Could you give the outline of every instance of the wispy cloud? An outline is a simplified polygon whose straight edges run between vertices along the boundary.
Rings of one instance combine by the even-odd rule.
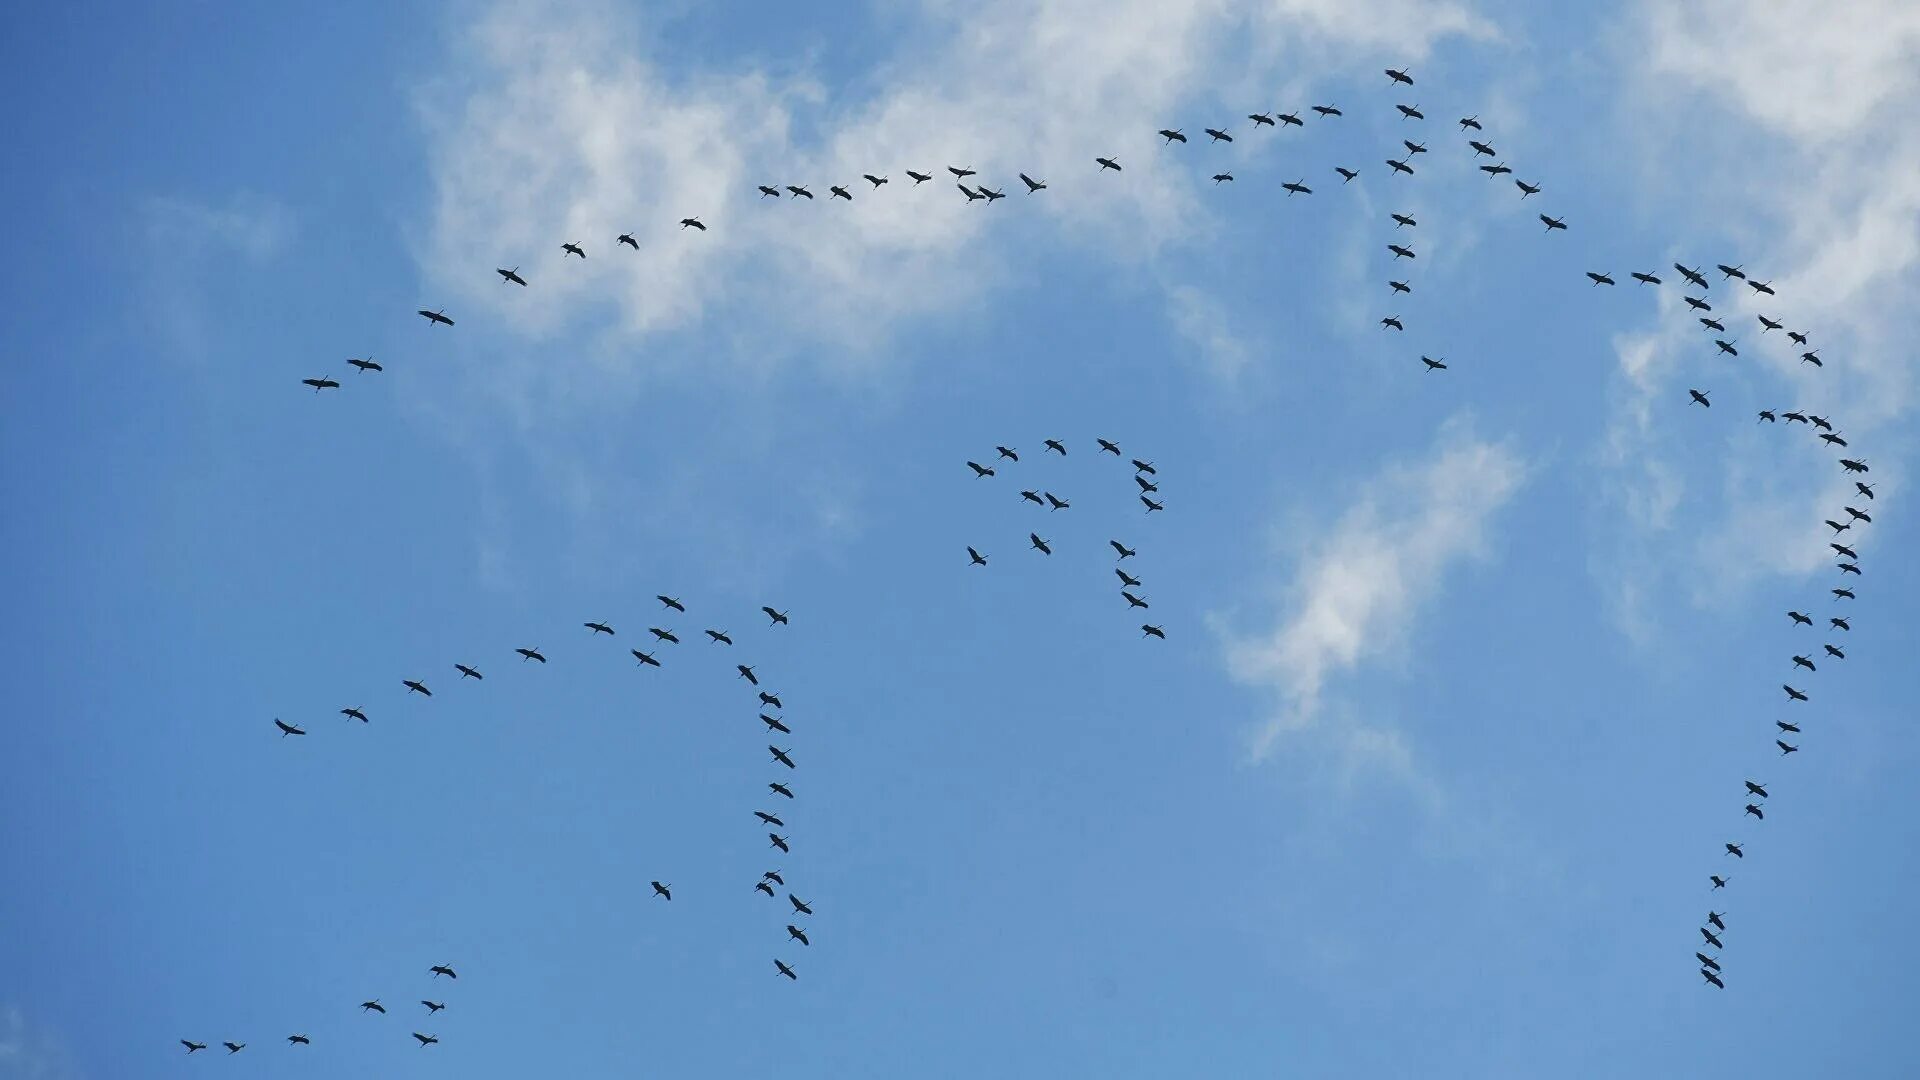
[[[1892,0],[1833,6],[1799,0],[1763,5],[1696,0],[1644,5],[1622,77],[1638,90],[1629,125],[1648,160],[1689,172],[1679,211],[1697,222],[1726,222],[1736,232],[1688,237],[1716,245],[1777,291],[1768,297],[1737,286],[1714,289],[1715,313],[1739,340],[1744,364],[1716,369],[1714,419],[1745,402],[1828,414],[1895,485],[1910,441],[1897,422],[1913,410],[1916,368],[1908,345],[1920,322],[1904,299],[1920,284],[1920,135],[1902,115],[1920,93],[1920,7]],[[1666,297],[1657,327],[1615,339],[1622,382],[1605,443],[1611,498],[1639,534],[1621,539],[1622,557],[1597,562],[1598,573],[1621,580],[1622,596],[1682,595],[1697,603],[1726,599],[1764,576],[1805,576],[1829,562],[1821,525],[1853,494],[1852,484],[1796,428],[1764,428],[1760,436],[1738,436],[1739,454],[1688,455],[1660,427],[1673,409],[1685,407],[1684,358],[1701,344],[1691,315]],[[1684,500],[1690,560],[1685,587],[1645,557],[1651,534],[1670,530]],[[1809,333],[1826,366],[1807,365],[1783,333],[1750,333],[1761,313]],[[1692,152],[1705,131],[1740,148],[1724,162]]]
[[[1296,552],[1297,566],[1270,631],[1227,641],[1226,660],[1231,676],[1239,682],[1272,690],[1276,709],[1254,732],[1250,752],[1256,760],[1269,756],[1282,736],[1314,727],[1329,716],[1339,717],[1340,739],[1347,753],[1406,776],[1414,775],[1411,755],[1398,731],[1365,725],[1324,707],[1330,682],[1399,647],[1423,609],[1443,587],[1446,572],[1460,561],[1483,554],[1489,522],[1525,480],[1525,466],[1511,447],[1475,438],[1465,422],[1456,420],[1444,427],[1428,460],[1389,467],[1364,485],[1359,496],[1330,530]]]
[[[0,1080],[76,1080],[82,1075],[65,1046],[52,1032],[30,1020],[18,1006],[0,1007]]]
[[[1242,337],[1231,309],[1206,291],[1191,285],[1173,285],[1166,290],[1169,317],[1179,335],[1192,345],[1203,367],[1211,374],[1229,387],[1237,385],[1255,358],[1254,348]]]
[[[211,260],[236,258],[253,265],[263,264],[284,250],[295,234],[295,218],[284,206],[269,198],[242,192],[222,202],[206,202],[174,197],[154,197],[140,207],[140,219],[145,235],[143,266],[148,267],[144,284],[151,316],[179,358],[193,362],[207,353],[213,322],[202,284]]]

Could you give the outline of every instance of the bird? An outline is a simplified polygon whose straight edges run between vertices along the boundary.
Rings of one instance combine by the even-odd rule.
[[[1138,553],[1134,550],[1126,547],[1116,540],[1110,540],[1109,545],[1117,551],[1119,560],[1134,556]]]
[[[1397,174],[1402,173],[1409,175],[1413,175],[1416,171],[1407,162],[1395,159],[1386,159],[1385,163]]]
[[[1783,324],[1770,319],[1764,315],[1757,315],[1758,321],[1763,325],[1763,334],[1771,330],[1782,328]]]
[[[503,284],[510,283],[525,287],[527,283],[517,272],[517,267],[508,269],[496,268],[496,273],[501,276]]]
[[[1817,671],[1816,667],[1808,657],[1800,655],[1796,655],[1791,659],[1796,667],[1803,667],[1810,671]]]
[[[1746,276],[1742,270],[1740,265],[1729,266],[1726,264],[1716,264],[1718,269],[1723,273],[1723,281],[1737,277],[1745,280]]]
[[[444,311],[429,311],[421,308],[417,313],[428,320],[430,325],[437,324],[442,324],[450,326],[454,326],[454,320],[444,315]]]
[[[997,445],[995,448],[999,458],[1004,459],[1011,460],[1017,463],[1019,459],[1017,451],[1006,447]]]
[[[967,551],[969,555],[970,561],[969,565],[987,566],[987,558],[971,546],[967,546]]]
[[[1830,547],[1839,555],[1843,555],[1849,559],[1857,559],[1858,557],[1855,551],[1849,547],[1835,543],[1830,543]]]
[[[1157,132],[1164,138],[1163,146],[1177,141],[1183,144],[1188,141],[1186,137],[1180,129],[1161,129]]]
[[[1494,164],[1478,166],[1479,170],[1485,172],[1491,179],[1501,175],[1511,174],[1512,170],[1503,161]]]
[[[1644,284],[1660,285],[1663,283],[1661,278],[1653,274],[1640,272],[1632,272],[1631,276],[1636,279],[1639,283]]]
[[[1413,227],[1417,226],[1417,222],[1413,217],[1397,213],[1391,213],[1391,217],[1396,221],[1396,229],[1403,227]]]
[[[1217,184],[1221,182],[1231,181],[1234,179],[1231,173],[1219,173],[1212,176],[1213,181]]]
[[[1850,632],[1850,624],[1847,619],[1836,617],[1829,619],[1831,627]]]
[[[788,898],[793,907],[796,912],[810,916],[814,914],[813,909],[806,903],[793,894],[789,893]]]
[[[797,939],[804,947],[811,944],[805,932],[792,924],[788,924],[786,928],[791,939]]]
[[[787,842],[786,838],[782,837],[777,834],[770,832],[768,835],[770,839],[770,846],[777,848],[784,853],[790,852],[790,848]]]
[[[770,745],[768,749],[772,755],[772,760],[792,769],[797,767],[789,755],[789,751]]]
[[[790,729],[780,719],[760,712],[759,717],[766,725],[769,730],[788,734],[792,733]]]
[[[784,827],[784,823],[779,817],[762,811],[754,811],[755,816],[761,820],[763,824],[772,825],[778,827]]]
[[[1150,513],[1164,509],[1164,504],[1155,501],[1142,494],[1139,498],[1146,508],[1146,512]]]
[[[456,663],[454,666],[460,671],[463,679],[468,678],[483,681],[484,677],[478,670],[467,665]]]
[[[1710,875],[1710,879],[1713,889],[1717,890],[1725,887],[1729,879],[1718,875]]]
[[[1135,482],[1139,486],[1143,493],[1148,492],[1158,492],[1159,488],[1157,484],[1149,481],[1142,475],[1137,474],[1134,478]]]
[[[547,658],[536,648],[516,648],[515,652],[523,656],[523,662],[531,660],[546,664]]]
[[[1212,128],[1204,128],[1205,132],[1210,136],[1212,141],[1216,142],[1221,141],[1232,142],[1234,141],[1231,135],[1221,130]]]
[[[584,627],[589,629],[592,633],[598,634],[603,633],[609,635],[614,635],[615,631],[610,625],[602,622],[588,622],[583,624]]]
[[[1260,113],[1248,114],[1247,118],[1256,123],[1256,126],[1274,126],[1275,122],[1271,116]]]
[[[654,880],[650,882],[651,887],[654,894],[663,898],[671,902],[671,885]]]
[[[971,461],[967,461],[966,463],[970,469],[974,472],[977,478],[981,478],[994,476],[995,472],[993,468],[981,465]]]
[[[1046,451],[1050,451],[1055,452],[1064,457],[1067,453],[1066,449],[1060,441],[1053,439],[1047,439],[1044,443]]]
[[[850,193],[845,187],[837,185],[830,186],[830,197],[838,197],[850,202],[853,201]]]
[[[1709,967],[1715,970],[1719,970],[1721,965],[1713,958],[1709,957],[1702,953],[1696,952],[1696,957],[1704,967]]]
[[[1384,73],[1396,84],[1413,85],[1414,80],[1403,70],[1387,68]]]
[[[1566,230],[1567,226],[1562,220],[1553,218],[1544,214],[1540,214],[1539,217],[1546,225],[1546,231],[1550,232],[1556,229],[1562,230]]]
[[[1392,290],[1397,293],[1410,293],[1411,289],[1409,284],[1405,282],[1389,280],[1389,284]]]
[[[1115,568],[1115,572],[1121,581],[1124,587],[1131,588],[1138,588],[1142,583],[1140,579],[1130,576],[1123,570]]]
[[[878,177],[870,174],[863,174],[863,178],[867,180],[875,190],[889,182],[889,178],[884,176]]]
[[[1104,170],[1123,171],[1122,167],[1112,159],[1104,157],[1098,157],[1095,159],[1103,171]]]
[[[1851,590],[1844,588],[1835,588],[1831,590],[1837,600],[1842,598],[1849,599],[1856,599],[1855,595]]]
[[[658,667],[662,666],[659,660],[649,653],[643,652],[637,649],[629,649],[630,653],[635,657],[639,664]]]
[[[302,380],[303,384],[313,387],[317,393],[325,389],[338,389],[341,385],[333,379],[321,377],[323,378],[307,378]]]
[[[932,175],[920,173],[908,168],[907,175],[914,180],[916,186],[921,183],[925,182],[932,179]]]
[[[1461,130],[1473,129],[1474,130],[1483,130],[1482,125],[1477,121],[1477,115],[1460,118],[1459,123]]]
[[[407,688],[410,693],[418,693],[424,696],[431,697],[433,693],[422,682],[414,680],[403,680],[403,683]]]
[[[759,683],[753,667],[742,664],[736,664],[738,674],[736,678],[744,678],[752,685],[757,687]]]
[[[1862,572],[1856,564],[1852,563],[1843,562],[1838,564],[1838,569],[1845,573],[1851,573],[1857,575],[1862,575]]]
[[[372,1011],[384,1014],[387,1012],[377,998],[361,1003],[360,1007],[365,1011]]]
[[[1720,321],[1709,318],[1702,317],[1698,319],[1703,327],[1721,332],[1725,332],[1725,327]]]
[[[380,372],[384,370],[383,366],[369,358],[364,359],[356,358],[347,358],[347,363],[353,366],[360,372]]]
[[[1744,853],[1740,845],[1728,842],[1724,844],[1727,853],[1739,858],[1744,858]]]
[[[1403,116],[1403,120],[1409,118],[1425,120],[1424,114],[1420,112],[1418,106],[1409,106],[1402,104],[1396,106]]]
[[[1322,117],[1343,116],[1342,110],[1334,106],[1313,105],[1311,109]]]
[[[1758,414],[1758,422],[1762,421],[1767,422],[1776,422],[1778,417],[1770,410],[1761,410]]]
[[[298,736],[307,734],[304,730],[296,726],[288,724],[275,717],[274,723],[280,729],[283,738],[289,735],[294,735]]]
[[[1147,602],[1123,588],[1121,594],[1129,604],[1129,608],[1140,608],[1145,609],[1151,607]]]
[[[762,606],[761,610],[769,617],[770,621],[769,626],[776,625],[785,625],[789,623],[788,613],[777,611],[769,606]]]
[[[1340,166],[1336,166],[1335,171],[1343,177],[1343,183],[1349,183],[1358,176],[1357,171]]]
[[[182,1038],[179,1042],[186,1048],[186,1052],[190,1054],[197,1051],[206,1049],[206,1044],[193,1042]]]
[[[793,794],[787,786],[782,784],[770,782],[768,786],[771,791],[790,799],[794,798]]]
[[[680,223],[682,230],[691,227],[703,232],[707,231],[707,227],[698,218],[691,217],[681,219]]]
[[[1705,928],[1700,928],[1699,932],[1702,934],[1704,939],[1707,944],[1718,949],[1725,948],[1715,934]]]
[[[1523,200],[1531,195],[1540,193],[1543,189],[1540,185],[1531,185],[1523,181],[1517,179],[1514,181],[1517,188],[1522,192],[1521,196]]]
[[[451,979],[457,979],[457,974],[449,965],[436,965],[429,968],[434,978],[444,975]]]
[[[758,883],[754,886],[754,890],[762,892],[772,898],[775,896],[773,889],[764,881]]]
[[[341,715],[367,723],[368,719],[360,707],[353,707],[340,710]]]
[[[1689,389],[1689,393],[1692,400],[1696,403],[1704,407],[1711,407],[1708,397],[1709,391],[1703,392],[1696,389]]]
[[[287,1037],[287,1042],[291,1045],[310,1045],[310,1039],[304,1034],[292,1034]]]
[[[1281,186],[1288,192],[1288,198],[1295,194],[1312,194],[1312,189],[1304,185],[1304,183],[1296,181],[1297,182],[1285,183]]]
[[[1616,282],[1609,276],[1603,273],[1597,273],[1589,271],[1585,273],[1592,281],[1595,287],[1603,284],[1611,286]]]
[[[1304,127],[1304,122],[1297,114],[1291,113],[1278,113],[1277,118],[1280,124],[1284,126],[1299,126]]]
[[[411,1035],[419,1042],[422,1047],[438,1043],[437,1036],[415,1032]]]
[[[816,197],[809,190],[802,186],[792,185],[787,185],[787,191],[795,197],[802,197],[812,200]]]
[[[1849,445],[1843,437],[1834,433],[1824,433],[1819,436],[1820,440],[1830,445],[1844,448]]]
[[[663,594],[655,597],[664,607],[681,613],[685,613],[686,609],[680,600]]]
[[[1025,185],[1031,194],[1046,189],[1048,185],[1044,182],[1035,179],[1024,173],[1020,173],[1019,178]]]
[[[1415,154],[1428,152],[1423,143],[1416,143],[1410,140],[1402,139],[1403,145],[1406,149],[1408,158]]]
[[[1724,983],[1715,972],[1703,967],[1700,972],[1706,981],[1718,988],[1724,989]]]
[[[1477,140],[1469,139],[1468,144],[1473,150],[1476,157],[1481,155],[1488,156],[1497,156],[1493,148],[1487,143]]]
[[[793,968],[776,958],[774,962],[776,966],[778,975],[784,976],[791,980],[797,981],[797,975]]]
[[[639,246],[636,239],[630,234],[626,233],[622,233],[616,238],[616,243],[625,245],[638,252]],[[763,191],[769,190],[762,187]]]
[[[1130,463],[1134,466],[1137,472],[1152,475],[1156,474],[1156,470],[1152,462],[1143,461],[1140,459],[1130,459]]]
[[[1745,813],[1749,815],[1754,816],[1758,819],[1764,820],[1765,816],[1761,808],[1755,804],[1750,803],[1745,806]]]
[[[1802,702],[1810,700],[1805,692],[1792,687],[1786,684],[1782,684],[1782,688],[1786,693],[1790,700],[1802,701]]]
[[[1052,554],[1050,546],[1041,538],[1035,533],[1030,533],[1030,546],[1044,554],[1049,556]]]
[[[1799,734],[1801,730],[1798,726],[1788,722],[1775,720],[1776,726],[1783,732]]]
[[[769,705],[776,708],[782,708],[784,707],[777,695],[763,691],[759,693],[759,700],[764,705]]]
[[[1699,270],[1686,268],[1683,264],[1676,262],[1672,265],[1689,283],[1697,286],[1704,290],[1710,288],[1709,282]]]
[[[1418,257],[1410,248],[1397,244],[1390,244],[1386,247],[1398,258],[1414,259]]]
[[[1715,339],[1715,343],[1720,352],[1725,354],[1737,356],[1738,352],[1733,343],[1723,339]]]
[[[1828,655],[1838,659],[1845,659],[1845,653],[1837,647],[1830,644],[1824,644],[1823,648]]]
[[[1148,624],[1142,624],[1143,637],[1150,636],[1164,640],[1166,636],[1161,627]]]
[[[1869,467],[1862,460],[1854,459],[1843,459],[1839,461],[1843,468],[1850,472],[1866,473],[1870,471]]]
[[[1041,492],[1048,503],[1050,510],[1056,510],[1070,507],[1070,504],[1065,500],[1060,499],[1054,496],[1049,492]]]
[[[762,874],[762,881],[770,881],[785,886],[784,879],[778,871],[769,871]]]
[[[584,251],[578,244],[571,242],[563,244],[563,259],[566,254],[576,255],[584,260],[587,257]]]
[[[1776,740],[1776,745],[1781,748],[1781,753],[1783,757],[1794,752],[1797,752],[1799,748],[1785,743],[1784,741]]]
[[[1872,522],[1871,516],[1865,512],[1850,506],[1844,506],[1844,511],[1857,521]]]
[[[1021,495],[1023,500],[1032,502],[1041,505],[1045,505],[1037,492],[1029,490],[1022,490]]]
[[[229,1041],[225,1041],[222,1045],[229,1050],[230,1055],[236,1053],[245,1048],[246,1044]]]
[[[1420,358],[1425,366],[1427,371],[1446,370],[1449,366],[1444,362],[1444,358],[1438,360],[1422,355]]]
[[[1808,335],[1803,332],[1797,331],[1788,331],[1788,338],[1795,344],[1803,347],[1808,344]]]
[[[1876,498],[1871,485],[1856,481],[1855,485],[1857,492],[1868,499],[1872,499]]]
[[[958,180],[964,180],[966,177],[976,175],[976,171],[969,168],[965,168],[950,166],[946,169]]]

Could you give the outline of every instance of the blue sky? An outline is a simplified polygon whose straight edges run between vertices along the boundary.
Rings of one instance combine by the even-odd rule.
[[[1572,18],[1482,3],[948,4],[892,6],[340,5],[298,20],[227,7],[15,14],[4,40],[14,148],[0,442],[11,716],[0,726],[0,1079],[78,1077],[607,1074],[862,1076],[1904,1076],[1905,899],[1920,878],[1910,806],[1913,576],[1903,483],[1911,453],[1920,136],[1888,121],[1915,100],[1920,22],[1904,5],[1617,5]],[[1878,481],[1855,603],[1837,602],[1823,519],[1860,500],[1807,430],[1753,421],[1763,407],[1831,415]],[[1678,297],[1625,277],[1679,261],[1745,263],[1778,297],[1710,290],[1742,352],[1719,359]],[[775,772],[740,661],[782,695],[797,770]],[[1707,909],[1727,910],[1726,992],[1701,986],[1691,956]],[[1470,113],[1537,198],[1479,174],[1453,120]],[[816,911],[803,949],[753,881],[776,866]],[[1098,436],[1156,464],[1167,511],[1148,517]],[[1110,571],[1119,538],[1167,641],[1143,640]],[[904,170],[972,165],[1009,198],[984,207]],[[1275,132],[1242,117],[1332,100],[1347,115]],[[1809,330],[1827,366],[1805,366],[1756,313]],[[649,625],[682,632],[656,671],[631,660]],[[1788,659],[1830,640],[1849,654],[1799,681]],[[1845,610],[1853,631],[1794,628],[1783,612]],[[1413,178],[1386,175],[1403,134],[1427,142]],[[782,813],[793,853],[769,852],[753,809]],[[1770,785],[1767,821],[1741,819],[1743,777]],[[1799,714],[1804,752],[1781,761],[1771,722]],[[756,183],[812,185],[814,203],[755,198]],[[1058,514],[1021,503],[1029,486],[1071,499]],[[1022,458],[976,480],[1000,443]]]

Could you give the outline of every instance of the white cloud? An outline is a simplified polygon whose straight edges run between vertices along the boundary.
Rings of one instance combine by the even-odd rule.
[[[1377,59],[1405,63],[1448,35],[1492,36],[1491,28],[1461,3],[1416,4],[1408,0],[1161,3],[1156,0],[1078,0],[1037,6],[1012,0],[928,1],[922,11],[934,30],[879,71],[880,92],[863,101],[833,102],[815,81],[750,69],[684,74],[620,49],[622,17],[596,5],[499,5],[469,38],[470,71],[433,85],[422,97],[438,196],[421,255],[447,302],[498,312],[522,334],[547,336],[593,309],[615,313],[617,335],[629,338],[723,321],[746,357],[768,353],[775,331],[855,346],[833,352],[840,363],[863,363],[901,317],[965,309],[1002,277],[1005,243],[982,243],[997,230],[1047,228],[1065,242],[1091,246],[1125,265],[1212,227],[1195,199],[1194,177],[1158,150],[1153,128],[1198,98],[1225,68],[1255,83],[1284,63],[1293,79]],[[965,203],[944,166],[969,166],[1009,195],[992,206]],[[519,263],[539,298],[505,294],[488,271]],[[817,199],[755,199],[758,184],[808,183]],[[613,367],[660,363],[665,351],[619,350]],[[561,266],[561,240],[586,243],[587,265]],[[1014,174],[1025,170],[1054,186],[1029,198]],[[639,255],[612,247],[612,234],[629,229],[641,239]],[[925,190],[909,193],[908,167],[935,172]],[[1094,156],[1116,156],[1126,173],[1097,173]],[[889,187],[874,194],[860,177],[866,171],[889,175]],[[827,198],[831,183],[847,184],[853,203]],[[685,215],[699,215],[711,231],[680,230]]]
[[[1360,496],[1331,529],[1299,554],[1298,566],[1273,629],[1252,637],[1230,639],[1226,662],[1235,681],[1270,688],[1277,697],[1276,713],[1260,726],[1251,742],[1254,759],[1265,758],[1283,734],[1312,727],[1326,716],[1323,706],[1329,681],[1400,645],[1416,617],[1442,586],[1448,568],[1484,553],[1488,522],[1524,481],[1525,467],[1508,446],[1476,440],[1461,422],[1444,427],[1430,459],[1417,464],[1390,467],[1366,485]],[[1411,757],[1398,733],[1342,721],[1348,753],[1380,758],[1393,771],[1411,775]]]
[[[1689,178],[1675,193],[1685,218],[1730,229],[1687,238],[1722,247],[1722,258],[1772,282],[1776,297],[1716,284],[1712,299],[1740,348],[1742,364],[1722,366],[1712,378],[1717,422],[1722,408],[1769,407],[1829,414],[1857,451],[1875,459],[1875,476],[1899,484],[1900,457],[1911,450],[1899,422],[1912,411],[1916,370],[1908,344],[1920,324],[1906,300],[1920,282],[1920,133],[1904,116],[1920,95],[1920,9],[1902,0],[1878,0],[1837,6],[1800,0],[1760,5],[1696,0],[1646,4],[1622,74],[1637,104],[1625,117],[1649,160]],[[1628,591],[1644,596],[1678,591],[1698,602],[1727,597],[1762,576],[1805,577],[1830,563],[1821,522],[1847,501],[1854,488],[1802,427],[1763,426],[1757,435],[1734,435],[1733,453],[1683,457],[1657,428],[1686,406],[1683,357],[1701,344],[1690,313],[1665,298],[1659,327],[1615,339],[1625,390],[1613,413],[1605,454],[1615,472],[1612,496],[1642,532],[1668,530],[1685,494],[1693,569],[1687,589],[1676,590],[1642,557],[1645,540],[1623,541],[1631,556],[1600,568],[1638,578]],[[1755,316],[1763,313],[1809,333],[1826,366],[1808,366],[1782,332],[1759,334]],[[1728,153],[1701,154],[1703,137]]]
[[[0,1080],[71,1080],[81,1075],[64,1045],[53,1033],[31,1021],[18,1006],[0,1007]]]
[[[1254,358],[1253,349],[1235,329],[1233,312],[1216,298],[1195,286],[1177,284],[1166,289],[1169,316],[1177,332],[1196,350],[1203,365],[1214,377],[1231,387],[1237,384]]]

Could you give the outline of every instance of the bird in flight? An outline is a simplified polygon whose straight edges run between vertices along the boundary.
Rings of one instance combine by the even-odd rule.
[[[778,975],[784,976],[791,980],[797,981],[797,975],[791,967],[779,959],[775,959],[774,962],[776,966]]]
[[[668,630],[654,627],[650,627],[649,632],[655,636],[657,640],[669,643],[679,644],[679,640],[675,634]]]
[[[456,663],[454,666],[460,671],[463,679],[470,678],[483,681],[484,677],[478,670],[467,665]]]
[[[411,1035],[419,1042],[422,1047],[438,1043],[439,1041],[436,1036],[415,1032]]]
[[[681,219],[680,223],[683,231],[687,228],[691,227],[703,232],[707,231],[707,227],[698,218],[690,217]]]
[[[1426,371],[1446,370],[1448,365],[1444,363],[1444,358],[1436,360],[1423,355],[1419,358],[1426,366]]]
[[[426,999],[421,999],[419,1003],[428,1008],[430,1015],[434,1014],[445,1009],[444,1003],[431,1001]]]
[[[379,1012],[384,1015],[387,1011],[377,998],[361,1003],[360,1007],[365,1011]]]
[[[1281,186],[1287,191],[1289,197],[1295,194],[1303,194],[1308,195],[1312,194],[1312,189],[1299,180],[1295,182],[1285,183]]]
[[[536,648],[516,648],[515,652],[519,654],[523,657],[523,662],[530,660],[536,661],[545,664],[548,659]]]
[[[575,255],[585,260],[586,254],[583,249],[577,243],[569,242],[563,245],[563,258],[567,255]]]
[[[429,970],[435,978],[444,975],[451,979],[457,979],[457,974],[450,966],[444,965],[434,965]]]
[[[1165,141],[1163,146],[1176,141],[1183,144],[1188,141],[1185,135],[1178,129],[1162,129],[1157,133],[1162,136]]]
[[[639,246],[636,239],[630,234],[626,233],[622,233],[617,238],[616,243],[625,245],[638,252]],[[763,192],[768,189],[762,188]]]
[[[181,1038],[180,1043],[185,1047],[188,1054],[205,1049],[207,1044],[194,1042]]]
[[[293,1045],[310,1045],[310,1040],[306,1034],[292,1034],[287,1037],[288,1044]]]
[[[656,880],[650,882],[654,894],[670,901],[672,898],[670,890],[670,884],[663,884]]]
[[[1384,69],[1387,76],[1396,84],[1413,85],[1414,81],[1408,73],[1402,70],[1388,68]]]
[[[376,373],[384,370],[382,366],[370,357],[365,359],[355,358],[348,358],[347,362],[361,372],[371,371]]]
[[[916,186],[922,183],[932,179],[931,174],[925,174],[910,169],[906,170],[908,176],[913,179]]]
[[[1334,106],[1313,105],[1312,110],[1323,117],[1343,116],[1342,110]]]
[[[1358,176],[1357,171],[1340,166],[1336,166],[1335,171],[1343,177],[1343,183],[1349,183]]]
[[[996,446],[996,450],[999,457],[1003,459],[1008,459],[1017,463],[1019,459],[1017,451],[1003,446]]]
[[[1150,636],[1164,640],[1166,636],[1161,627],[1149,624],[1142,624],[1143,637]]]
[[[1030,194],[1046,189],[1048,185],[1044,182],[1035,179],[1024,173],[1019,173],[1019,178],[1027,188]]]
[[[775,610],[769,606],[764,606],[760,609],[769,616],[770,620],[769,625],[784,625],[788,623],[788,614],[784,612],[780,612]]]
[[[759,683],[753,667],[742,664],[737,664],[737,678],[744,678],[752,685],[757,687]]]
[[[1692,400],[1696,403],[1704,407],[1711,407],[1708,397],[1710,391],[1703,392],[1696,389],[1689,389],[1689,393]]]
[[[809,946],[810,942],[804,931],[792,924],[788,924],[787,929],[791,940],[797,940],[804,946]]]
[[[731,646],[734,642],[726,632],[709,629],[703,632],[715,643]]]
[[[592,633],[599,634],[603,633],[611,636],[615,634],[614,629],[608,624],[601,622],[588,622],[583,624],[584,627],[589,629]]]
[[[1204,128],[1205,132],[1209,135],[1214,142],[1223,141],[1230,142],[1234,141],[1231,135],[1221,130],[1212,128]]]
[[[1053,439],[1048,439],[1044,441],[1045,450],[1055,452],[1064,457],[1067,453],[1066,447],[1060,441]]]
[[[789,750],[785,750],[769,744],[768,748],[772,756],[772,760],[794,770],[796,766],[789,754]]]
[[[1648,273],[1638,272],[1634,272],[1630,275],[1641,284],[1661,285],[1663,282],[1658,276]]]
[[[684,614],[686,610],[683,604],[678,600],[669,596],[663,595],[657,595],[656,598],[665,607]]]
[[[630,649],[629,651],[641,665],[648,665],[658,667],[662,666],[660,662],[651,654],[643,652],[637,649]]]
[[[1109,540],[1110,546],[1116,550],[1119,559],[1124,559],[1133,556],[1137,554],[1136,550],[1128,548],[1116,540]]]
[[[245,1048],[246,1044],[229,1041],[225,1041],[222,1045],[229,1050],[230,1055],[236,1053]]]
[[[1123,171],[1122,167],[1113,159],[1104,157],[1097,157],[1096,160],[1102,170]]]
[[[1611,286],[1615,285],[1615,281],[1608,274],[1592,272],[1590,271],[1585,273],[1592,281],[1595,287],[1603,284]]]
[[[971,546],[967,546],[967,551],[969,555],[970,561],[969,565],[987,566],[987,558]]]
[[[340,710],[341,715],[352,719],[356,719],[366,724],[369,720],[360,707],[353,707]]]
[[[428,320],[430,324],[442,324],[450,326],[454,326],[454,320],[444,315],[444,311],[430,311],[421,308],[417,313]]]
[[[1030,546],[1046,555],[1052,555],[1050,546],[1041,538],[1035,533],[1030,533]]]
[[[790,799],[794,798],[793,794],[787,786],[782,784],[770,782],[768,786],[771,791]]]
[[[1403,104],[1395,106],[1401,113],[1404,119],[1410,118],[1415,119],[1425,119],[1424,113],[1420,112],[1418,106],[1409,106]]]
[[[305,731],[299,727],[285,723],[277,718],[275,718],[274,723],[280,729],[283,738],[289,735],[306,735]]]
[[[1539,214],[1539,218],[1545,223],[1546,231],[1550,232],[1557,229],[1565,231],[1567,228],[1566,224],[1562,220],[1554,218],[1544,214]]]
[[[302,380],[303,384],[312,387],[317,393],[325,389],[338,389],[340,385],[337,381],[329,378],[322,377],[320,378],[307,378]]]

